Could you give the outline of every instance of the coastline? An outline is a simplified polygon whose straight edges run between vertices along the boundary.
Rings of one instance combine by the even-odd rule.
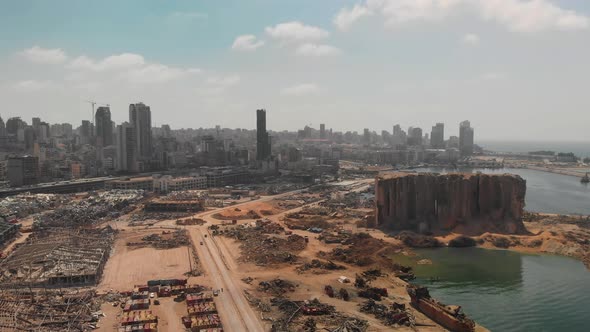
[[[470,237],[476,241],[475,247],[486,249],[498,249],[533,254],[549,254],[573,258],[580,261],[590,270],[590,216],[564,215],[545,213],[528,213],[524,222],[527,234],[504,234],[487,232],[477,235],[468,235],[459,232],[433,236],[445,246],[453,239],[462,236]]]
[[[568,176],[571,176],[579,178],[583,178],[586,173],[585,171],[581,173],[580,172],[572,171],[567,171],[567,170],[548,167],[544,167],[531,165],[523,165],[525,166],[519,165],[508,165],[504,167],[516,168],[529,169],[543,172],[556,174]]]

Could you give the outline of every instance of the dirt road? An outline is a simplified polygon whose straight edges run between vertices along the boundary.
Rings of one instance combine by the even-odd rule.
[[[189,232],[196,245],[200,261],[207,272],[211,277],[215,289],[222,290],[216,300],[221,303],[217,307],[225,331],[264,331],[263,326],[255,312],[249,305],[244,296],[241,287],[237,286],[228,269],[224,263],[219,250],[211,237],[204,231],[195,227],[191,227]],[[201,241],[204,245],[200,245]]]

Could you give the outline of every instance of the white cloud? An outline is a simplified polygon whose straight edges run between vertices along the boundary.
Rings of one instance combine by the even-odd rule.
[[[189,70],[185,70],[177,68],[175,68],[160,64],[150,64],[143,67],[133,69],[123,74],[122,78],[126,79],[133,83],[143,83],[147,84],[152,83],[162,83],[174,80],[181,78],[185,76],[189,73]]]
[[[45,49],[38,46],[34,46],[21,52],[22,55],[27,59],[32,62],[43,64],[58,64],[62,63],[66,61],[68,57],[62,49]]]
[[[317,27],[305,25],[303,23],[296,21],[291,21],[293,22],[282,23],[272,27],[266,27],[265,30],[268,35],[273,38],[284,41],[307,41],[320,40],[328,37],[330,32]]]
[[[281,90],[281,94],[287,96],[300,96],[317,94],[319,91],[319,87],[314,83],[302,83],[304,84],[300,84],[285,88]]]
[[[478,35],[471,33],[467,33],[469,34],[465,34],[462,39],[463,43],[472,45],[476,45],[479,44],[480,40],[480,38]]]
[[[360,18],[371,15],[372,13],[367,7],[358,4],[350,9],[346,8],[342,8],[334,18],[333,22],[337,28],[343,31],[347,30],[352,24],[360,19]]]
[[[144,57],[140,55],[131,53],[124,53],[122,54],[109,56],[99,61],[94,60],[86,56],[81,56],[71,61],[68,67],[72,69],[82,70],[103,71],[124,69],[125,68],[140,67],[146,64]]]
[[[232,74],[234,75],[212,77],[208,78],[206,82],[204,87],[202,88],[201,93],[207,95],[214,95],[219,94],[236,85],[241,81],[240,75]]]
[[[318,44],[307,43],[299,46],[296,50],[296,54],[304,56],[332,56],[341,54],[341,50],[335,47],[330,45]]]
[[[119,79],[139,84],[143,83],[147,84],[152,83],[162,83],[182,78],[192,74],[197,74],[202,71],[198,68],[183,68],[173,67],[157,63],[151,63],[146,61],[144,57],[138,54],[128,53],[109,56],[101,60],[97,60],[84,56],[80,56],[72,60],[66,67],[80,73],[77,75],[70,75],[70,77],[77,77],[84,80],[86,76],[81,74],[82,72],[99,73],[110,73],[117,72]]]
[[[533,32],[551,30],[572,30],[587,29],[590,25],[589,17],[571,10],[564,9],[548,0],[366,0],[361,4],[357,5],[350,10],[344,8],[337,14],[334,22],[339,28],[344,30],[362,17],[375,13],[381,14],[388,26],[395,26],[401,24],[418,21],[433,21],[440,20],[452,14],[461,12],[474,14],[485,20],[496,22],[512,31],[523,32]]]
[[[257,40],[256,36],[250,34],[248,35],[243,35],[236,37],[236,38],[233,43],[231,48],[234,50],[243,51],[252,51],[264,45],[264,41],[258,40]]]
[[[509,0],[480,0],[478,3],[484,19],[495,21],[506,26],[513,31],[526,32],[531,32],[554,29],[561,30],[570,30],[585,29],[590,26],[590,19],[586,16],[576,13],[575,11],[563,9],[545,0],[533,0],[529,1]]]
[[[424,20],[429,21],[441,19],[448,15],[452,10],[466,0],[366,0],[366,6],[369,11],[379,13],[385,18],[386,24],[391,26],[408,22]]]

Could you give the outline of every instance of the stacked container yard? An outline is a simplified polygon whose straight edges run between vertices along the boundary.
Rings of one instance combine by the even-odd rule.
[[[157,324],[155,323],[147,323],[145,324],[129,325],[122,327],[119,328],[119,332],[157,332]]]
[[[128,300],[125,306],[123,312],[127,312],[135,310],[144,310],[149,309],[150,301],[149,299],[140,299],[136,300]]]
[[[202,329],[217,328],[221,327],[220,317],[216,314],[208,314],[204,315],[189,317],[183,317],[182,320],[185,327],[189,328],[193,331],[202,331]]]
[[[130,312],[124,312],[120,322],[122,326],[133,325],[143,324],[144,325],[148,323],[157,323],[158,321],[157,316],[153,315],[151,311],[132,311]]]
[[[188,294],[186,300],[188,316],[182,317],[182,322],[184,326],[192,331],[196,331],[200,332],[204,331],[211,332],[218,332],[222,331],[222,327],[220,319],[215,306],[213,295],[210,291],[204,293]]]
[[[193,316],[212,313],[216,313],[217,312],[216,307],[214,302],[203,302],[201,303],[196,303],[192,305],[187,305],[187,309],[188,313],[189,316]]]
[[[212,293],[207,292],[209,293],[205,293],[191,294],[187,295],[186,302],[188,306],[193,305],[197,303],[204,302],[211,302],[213,301],[213,297]]]

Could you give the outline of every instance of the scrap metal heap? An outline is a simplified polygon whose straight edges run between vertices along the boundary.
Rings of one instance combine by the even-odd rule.
[[[87,331],[96,327],[100,312],[94,311],[99,309],[100,305],[96,300],[94,291],[85,291],[73,289],[67,291],[46,289],[30,290],[26,288],[13,288],[4,284],[0,289],[0,331],[34,331],[38,332],[61,331]]]
[[[278,224],[270,221],[258,220],[255,224],[247,227],[241,225],[233,227],[229,227],[221,233],[226,237],[234,238],[240,241],[241,256],[241,260],[245,262],[252,262],[259,266],[264,266],[285,263],[295,263],[300,258],[296,255],[305,248],[307,244],[305,238],[299,235],[293,234],[286,236],[278,235],[284,232],[284,228]]]
[[[115,231],[109,227],[99,229],[51,230],[34,232],[29,239],[10,254],[0,265],[0,282],[5,285],[9,284],[33,286],[86,284],[94,284],[98,282],[109,255],[114,239]]]
[[[137,190],[113,190],[94,195],[92,195],[86,199],[72,202],[55,210],[37,217],[34,224],[34,230],[44,229],[56,227],[82,227],[98,225],[106,221],[114,219],[129,212],[134,209],[133,204],[143,198],[143,191]]]

